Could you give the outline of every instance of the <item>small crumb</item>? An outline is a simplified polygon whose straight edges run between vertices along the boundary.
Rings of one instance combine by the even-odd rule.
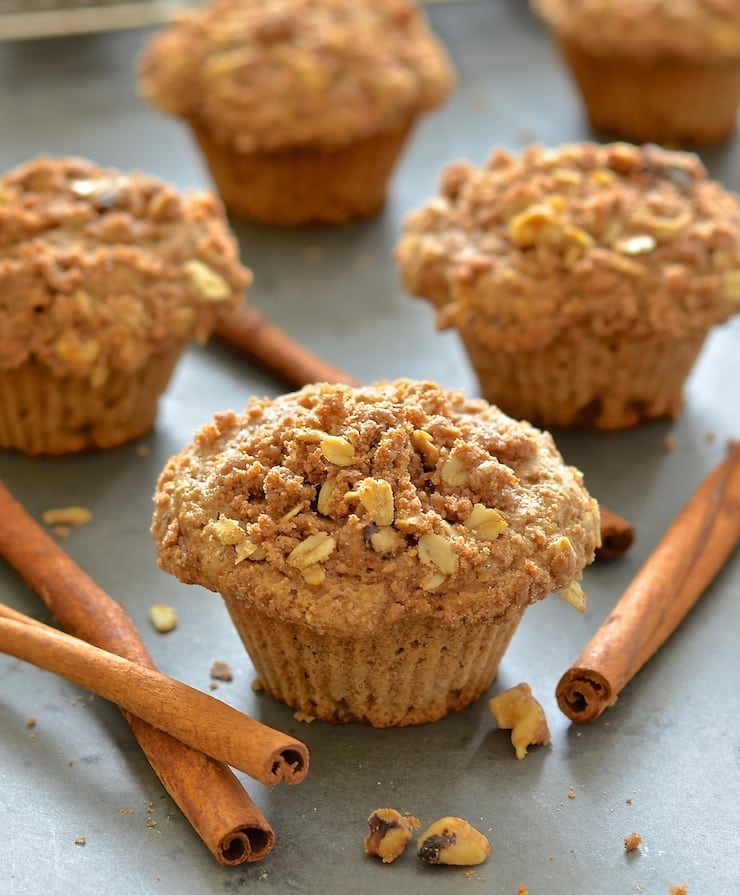
[[[154,812],[155,808],[155,806],[153,802],[149,802],[147,805],[146,811],[150,814]]]
[[[218,685],[215,681],[211,681],[209,684],[209,690],[214,691],[218,689]]]
[[[259,678],[255,678],[252,682],[251,687],[252,691],[256,693],[263,691],[264,688],[262,682]]]
[[[632,799],[631,797],[627,797],[625,800],[626,804],[628,805],[632,805]]]
[[[528,745],[547,745],[550,741],[550,733],[542,706],[534,697],[528,684],[522,683],[498,694],[489,700],[489,707],[499,727],[511,730],[511,742],[515,749],[517,760],[526,757]]]
[[[666,450],[671,451],[675,449],[676,445],[676,437],[674,433],[670,433],[665,436],[663,443]]]
[[[631,852],[638,848],[642,842],[642,838],[640,834],[635,832],[631,832],[624,839],[624,847],[626,851]]]
[[[156,631],[160,633],[167,633],[174,629],[178,623],[178,618],[174,608],[166,604],[155,604],[150,607],[149,612],[149,619]]]
[[[323,259],[323,251],[321,247],[317,245],[307,245],[302,251],[302,257],[305,262],[309,264],[315,264],[320,263]]]
[[[136,454],[141,457],[146,457],[150,455],[151,449],[150,445],[146,443],[141,443],[136,446]]]
[[[37,722],[36,718],[32,716],[27,718],[26,724],[27,728],[33,728],[36,726]]]
[[[670,886],[668,890],[669,895],[687,895],[688,891],[688,884],[684,883],[681,883]]]
[[[222,681],[233,681],[233,673],[227,662],[217,660],[212,663],[210,670],[210,677],[215,680]]]
[[[67,766],[71,767],[74,766],[75,762],[74,759],[71,758],[67,760]]]
[[[567,797],[572,800],[576,798],[576,794],[573,788],[572,787],[568,789],[567,793]]]
[[[316,720],[316,716],[299,710],[294,713],[293,717],[296,721],[306,723],[311,723]]]
[[[516,895],[529,895],[528,890],[528,889],[525,884],[520,884],[517,889],[517,891]]]
[[[119,813],[123,815],[135,813],[133,809],[128,807],[122,807],[120,808],[119,809]]]
[[[151,817],[148,821],[147,819],[146,827],[150,829],[156,829],[158,825],[158,822],[152,818]]]
[[[86,508],[78,506],[68,506],[70,507],[51,509],[47,510],[42,513],[42,519],[45,524],[49,526],[68,526],[75,527],[87,524],[92,521],[92,514],[90,510]]]
[[[79,836],[74,839],[74,844],[80,846],[85,846],[86,844],[86,837],[84,836]]]

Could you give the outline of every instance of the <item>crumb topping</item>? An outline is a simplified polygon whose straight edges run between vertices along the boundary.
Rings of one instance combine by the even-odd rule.
[[[408,0],[283,0],[215,0],[198,11],[184,14],[148,42],[139,64],[140,92],[160,110],[200,123],[219,142],[230,144],[242,152],[307,145],[335,146],[382,131],[400,127],[417,114],[441,103],[453,88],[453,68],[442,46],[430,31],[421,8]]]
[[[643,55],[653,58],[663,56],[679,56],[704,60],[709,53],[716,61],[739,58],[740,54],[740,2],[736,0],[623,0],[613,3],[605,3],[601,0],[532,0],[533,9],[562,37],[577,42],[594,53],[637,56]]]
[[[582,142],[550,149],[534,145],[518,155],[497,149],[480,169],[466,162],[452,163],[442,172],[439,195],[408,216],[396,253],[406,289],[436,305],[438,326],[471,325],[489,347],[511,350],[531,350],[545,347],[566,331],[573,340],[589,333],[605,338],[628,332],[636,338],[672,338],[702,332],[740,310],[740,199],[709,178],[697,156],[651,146],[637,147],[622,143],[599,145]]]
[[[583,486],[581,472],[564,464],[549,434],[506,417],[498,408],[429,383],[400,380],[360,388],[317,383],[276,399],[252,399],[243,413],[223,412],[195,433],[193,442],[168,462],[158,481],[152,530],[162,567],[184,581],[257,603],[264,612],[339,633],[382,627],[405,617],[436,617],[446,624],[504,619],[581,576],[583,567],[592,560],[599,533],[598,508]]]
[[[153,353],[181,342],[207,339],[219,316],[237,308],[252,277],[239,263],[237,244],[229,233],[220,202],[210,194],[197,192],[180,195],[172,187],[151,176],[105,169],[83,158],[40,158],[15,168],[0,178],[0,369],[12,369],[30,360],[43,364],[57,376],[76,375],[100,387],[112,369],[130,373],[142,367]]]

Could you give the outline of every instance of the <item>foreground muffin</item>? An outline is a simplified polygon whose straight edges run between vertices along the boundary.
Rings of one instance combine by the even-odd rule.
[[[226,207],[237,216],[280,225],[298,225],[314,221],[334,223],[375,214],[385,202],[387,184],[397,158],[418,116],[445,100],[453,85],[453,69],[440,43],[428,29],[423,13],[411,0],[287,0],[213,0],[199,11],[184,15],[148,42],[140,63],[140,89],[145,98],[165,112],[184,118],[190,125]]]
[[[719,143],[735,130],[740,99],[740,2],[734,0],[555,0],[532,0],[533,8],[549,26],[572,73],[592,127],[599,132],[638,143],[653,142],[687,146]]]
[[[182,351],[191,340],[205,341],[219,317],[239,306],[251,275],[238,263],[236,244],[228,232],[219,201],[205,192],[181,196],[171,187],[150,176],[105,169],[83,158],[41,158],[17,167],[0,179],[0,447],[18,449],[29,454],[59,454],[91,448],[110,448],[147,433],[155,421],[158,400]]]
[[[559,589],[567,598],[581,595],[577,581],[592,558],[599,534],[598,510],[575,469],[564,464],[549,435],[511,419],[482,400],[467,400],[430,382],[399,380],[360,388],[317,383],[273,400],[253,399],[243,413],[223,412],[196,433],[193,442],[168,462],[158,481],[152,530],[162,568],[183,580],[220,592],[266,690],[307,717],[339,722],[364,721],[380,727],[431,722],[476,700],[494,680],[499,661],[527,605]]]
[[[477,374],[483,396],[510,414],[546,427],[624,428],[650,419],[675,417],[682,407],[682,387],[709,329],[740,309],[740,199],[709,179],[694,155],[620,143],[600,146],[584,142],[551,149],[533,146],[518,155],[496,150],[480,169],[462,161],[448,166],[441,176],[440,195],[408,216],[396,253],[405,288],[435,305],[439,327],[457,327]]]

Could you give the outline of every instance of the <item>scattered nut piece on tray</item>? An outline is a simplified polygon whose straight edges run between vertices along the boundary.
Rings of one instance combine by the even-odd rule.
[[[381,808],[376,810],[367,818],[370,831],[364,839],[364,846],[366,854],[380,857],[383,863],[391,863],[402,854],[413,835],[413,831],[419,829],[420,825],[419,819],[409,814],[403,815],[396,810],[391,808]]]
[[[92,514],[90,510],[84,507],[76,506],[69,506],[69,507],[50,509],[43,512],[42,517],[43,522],[49,526],[81,526],[90,523],[92,519]]]
[[[231,668],[225,661],[215,660],[211,666],[209,674],[212,679],[222,681],[233,681],[233,673]]]
[[[491,853],[491,846],[486,836],[477,830],[466,820],[455,816],[447,816],[435,821],[419,838],[419,858],[424,862],[430,864],[441,864],[459,866],[473,866],[483,863]]]
[[[501,692],[489,700],[489,707],[499,727],[512,729],[511,738],[518,760],[526,757],[528,745],[546,745],[550,743],[550,734],[543,708],[534,697],[528,684],[521,683],[516,686]]]
[[[154,628],[160,633],[167,633],[174,629],[178,623],[178,618],[174,608],[166,604],[153,604],[149,610],[149,618]]]

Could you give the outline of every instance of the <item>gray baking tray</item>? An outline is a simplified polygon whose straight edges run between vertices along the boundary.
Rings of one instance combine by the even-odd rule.
[[[583,468],[590,491],[637,526],[637,542],[624,558],[588,568],[584,582],[590,601],[584,616],[554,597],[528,610],[490,693],[527,680],[545,707],[553,740],[517,762],[506,731],[497,730],[485,700],[436,724],[398,730],[297,723],[288,708],[251,689],[253,672],[217,595],[179,583],[158,569],[148,531],[154,482],[162,466],[216,410],[242,407],[251,395],[276,395],[286,388],[218,343],[190,349],[164,397],[156,430],[142,442],[104,453],[58,459],[0,455],[0,478],[37,518],[44,509],[81,503],[93,512],[93,524],[74,530],[63,546],[132,615],[160,669],[210,693],[209,669],[216,659],[230,663],[235,680],[220,684],[214,695],[306,741],[312,764],[304,784],[270,789],[244,781],[276,830],[276,848],[264,861],[230,869],[219,867],[163,790],[114,706],[34,667],[0,655],[0,893],[28,893],[351,892],[486,892],[514,895],[523,883],[532,895],[620,895],[668,892],[670,886],[687,882],[690,895],[740,893],[740,690],[736,655],[740,621],[740,557],[735,555],[674,635],[596,724],[577,728],[559,712],[553,695],[556,683],[643,563],[673,516],[724,452],[727,438],[740,436],[740,317],[713,332],[687,385],[681,419],[615,434],[573,433],[556,437],[565,458]],[[550,143],[589,137],[577,98],[543,28],[521,0],[433,5],[429,16],[459,66],[460,84],[452,100],[418,126],[395,177],[388,206],[379,218],[350,227],[289,232],[236,225],[244,260],[255,273],[250,302],[302,344],[360,378],[428,377],[475,394],[477,384],[453,333],[435,333],[428,306],[403,294],[391,256],[404,214],[433,193],[441,165],[462,156],[479,163],[496,144],[518,148],[534,140]],[[132,65],[145,31],[0,44],[0,167],[4,170],[42,152],[84,154],[104,164],[153,172],[183,188],[208,186],[208,177],[183,126],[158,114],[137,98]],[[388,867],[362,853],[367,814],[380,805],[412,812],[426,823],[446,814],[460,814],[490,836],[493,856],[475,871],[424,866],[410,853]],[[0,601],[47,621],[41,602],[0,562]],[[703,156],[714,177],[740,190],[740,143],[736,140]],[[179,626],[166,636],[154,632],[147,610],[155,602],[172,603],[179,613]],[[622,839],[632,831],[641,833],[643,846],[627,854]]]

